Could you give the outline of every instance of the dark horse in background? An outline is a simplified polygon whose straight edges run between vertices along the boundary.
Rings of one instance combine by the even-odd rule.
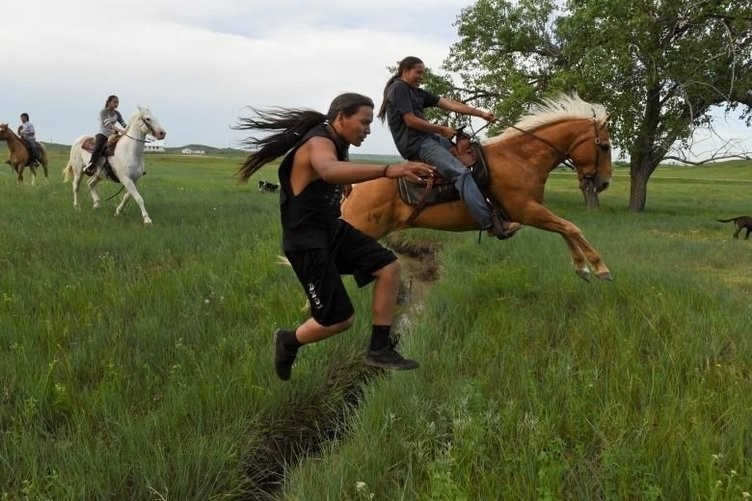
[[[34,185],[36,180],[36,163],[31,161],[31,156],[28,147],[24,141],[10,129],[7,123],[0,123],[0,139],[7,142],[9,150],[9,159],[5,162],[10,164],[16,174],[19,183],[23,183],[23,171],[28,166],[32,173],[32,185]],[[40,148],[41,164],[44,170],[45,177],[48,177],[48,159],[46,149],[42,143],[38,143]]]
[[[588,103],[575,96],[563,95],[556,99],[547,100],[533,108],[531,113],[497,137],[487,139],[482,146],[489,176],[488,190],[495,204],[503,207],[511,220],[560,234],[569,249],[577,275],[588,281],[592,270],[598,278],[611,280],[610,270],[576,225],[556,215],[543,206],[544,187],[550,172],[563,161],[569,161],[576,169],[581,189],[587,198],[597,198],[597,194],[608,187],[612,173],[610,138],[607,126],[607,113],[602,105]],[[376,238],[380,238],[393,231],[414,227],[453,231],[479,230],[478,225],[470,215],[464,203],[459,200],[429,206],[415,215],[415,207],[404,202],[399,193],[397,180],[382,178],[357,184],[341,205],[343,218],[362,231]]]

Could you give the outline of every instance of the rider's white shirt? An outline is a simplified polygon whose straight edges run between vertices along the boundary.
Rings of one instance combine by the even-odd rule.
[[[35,140],[35,130],[33,125],[29,121],[22,123],[19,127],[20,131],[20,136],[27,140]]]

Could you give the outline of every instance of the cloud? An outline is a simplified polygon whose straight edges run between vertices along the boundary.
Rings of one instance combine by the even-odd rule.
[[[231,128],[247,106],[261,107],[282,106],[308,107],[325,112],[333,96],[347,90],[370,95],[377,104],[389,75],[386,68],[408,54],[420,55],[430,67],[440,65],[453,41],[451,25],[465,2],[451,1],[415,2],[409,5],[389,0],[365,6],[345,1],[311,2],[276,1],[272,4],[234,0],[179,2],[118,1],[100,5],[78,0],[63,2],[42,0],[32,3],[13,3],[0,20],[0,54],[5,68],[20,68],[17,77],[0,81],[0,120],[13,122],[22,111],[29,112],[42,140],[69,143],[78,136],[94,130],[96,115],[109,94],[117,94],[126,117],[139,105],[149,106],[168,132],[167,145],[199,143],[217,146],[238,146],[240,138]],[[396,153],[387,129],[376,123],[372,135],[358,152]]]
[[[429,67],[438,68],[457,39],[454,21],[470,0],[382,0],[378,2],[276,0],[272,2],[241,0],[195,0],[188,2],[173,0],[114,0],[99,4],[84,0],[36,0],[32,2],[6,2],[0,21],[0,55],[4,78],[0,79],[0,121],[14,123],[21,112],[28,112],[41,140],[66,143],[95,129],[95,117],[109,94],[119,95],[123,116],[128,117],[138,105],[148,106],[168,132],[166,144],[173,147],[194,143],[238,147],[242,136],[231,128],[248,105],[260,108],[277,106],[306,107],[325,112],[333,96],[345,91],[361,92],[373,98],[378,107],[388,74],[387,68],[408,54],[421,57]],[[397,154],[387,128],[376,121],[365,144],[353,152]],[[723,125],[724,136],[748,138],[751,134],[735,120]]]

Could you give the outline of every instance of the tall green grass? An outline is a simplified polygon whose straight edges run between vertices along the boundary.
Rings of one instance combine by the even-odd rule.
[[[277,196],[257,192],[254,179],[276,179],[272,167],[256,175],[249,186],[237,186],[232,175],[240,159],[147,156],[147,176],[138,184],[155,225],[145,228],[135,203],[115,218],[116,198],[94,212],[83,185],[81,210],[73,210],[70,189],[58,176],[66,158],[57,154],[49,181],[19,187],[8,169],[0,172],[0,493],[7,498],[203,499],[268,497],[280,483],[280,495],[292,499],[456,499],[559,498],[738,499],[752,491],[749,327],[752,319],[752,241],[731,240],[732,226],[714,220],[752,212],[747,202],[751,165],[730,163],[714,168],[659,169],[649,185],[647,213],[627,214],[628,174],[619,170],[598,211],[585,211],[572,174],[554,173],[545,200],[554,211],[578,224],[611,268],[615,282],[585,284],[574,273],[561,237],[528,228],[509,241],[476,240],[478,235],[412,231],[402,237],[441,243],[441,275],[403,333],[403,351],[423,364],[417,371],[381,375],[364,370],[356,358],[368,335],[370,290],[351,289],[359,316],[355,328],[329,341],[303,348],[289,383],[278,382],[271,369],[272,330],[304,320],[304,297],[291,270],[274,263],[280,251]],[[115,194],[117,185],[102,182],[101,195]]]

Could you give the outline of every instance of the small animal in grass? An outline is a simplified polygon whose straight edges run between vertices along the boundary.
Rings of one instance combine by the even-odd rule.
[[[745,239],[747,239],[752,231],[752,216],[739,216],[734,218],[724,219],[720,219],[716,221],[721,222],[729,222],[733,221],[735,224],[735,231],[732,238],[737,238],[742,229],[746,229]]]
[[[279,185],[274,183],[268,182],[264,180],[259,180],[258,183],[258,190],[261,192],[266,192],[275,193],[279,187]]]

